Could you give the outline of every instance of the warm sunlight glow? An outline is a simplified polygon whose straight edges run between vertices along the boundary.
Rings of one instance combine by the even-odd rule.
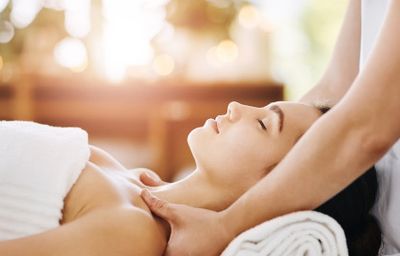
[[[87,66],[88,59],[87,58],[87,53],[85,45],[80,40],[73,38],[65,38],[57,44],[54,50],[54,56],[57,62],[62,66],[66,67],[75,72],[80,72],[84,70]]]
[[[4,10],[7,5],[9,1],[10,0],[0,0],[0,13]]]
[[[221,42],[220,42],[216,50],[216,55],[219,61],[223,63],[233,62],[238,56],[238,48],[236,44],[233,41],[229,40],[225,40]]]
[[[175,65],[174,59],[171,56],[163,54],[156,57],[153,64],[153,67],[156,73],[162,76],[166,76],[172,73],[174,69]]]
[[[154,51],[151,45],[152,38],[161,30],[164,25],[165,10],[160,3],[165,4],[162,0],[150,3],[142,0],[131,1],[119,0],[103,0],[103,14],[105,19],[104,24],[103,43],[104,65],[104,72],[108,79],[112,81],[117,82],[121,80],[125,77],[127,69],[131,66],[145,66],[152,63],[154,56]]]
[[[258,26],[262,29],[261,30],[268,33],[273,32],[276,27],[276,26],[271,20],[267,19],[263,19],[260,23],[260,26]]]
[[[3,20],[1,21],[0,19],[0,43],[7,43],[13,38],[15,31],[14,33],[14,28],[12,24],[10,22]]]
[[[212,47],[207,51],[206,58],[208,64],[213,67],[217,67],[220,66],[220,63],[217,57],[217,46],[213,46],[215,47]]]
[[[68,33],[72,36],[81,38],[85,36],[89,33],[91,25],[90,19],[91,1],[89,0],[66,0],[65,3],[65,27]]]
[[[43,6],[46,8],[48,8],[61,11],[62,10],[66,9],[65,8],[66,3],[64,3],[69,1],[57,0],[44,0],[43,2]]]
[[[254,6],[250,5],[245,5],[247,6],[242,7],[239,13],[239,21],[240,25],[246,28],[253,28],[257,26],[260,22],[260,16],[259,12]]]

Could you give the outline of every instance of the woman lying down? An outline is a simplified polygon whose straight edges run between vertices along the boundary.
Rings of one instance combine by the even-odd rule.
[[[228,105],[227,113],[216,118],[207,120],[204,126],[195,129],[188,135],[188,142],[197,166],[192,174],[180,181],[152,188],[153,193],[159,197],[168,201],[219,211],[226,208],[248,189],[269,172],[285,155],[310,126],[323,114],[324,110],[298,103],[284,102],[275,102],[263,108],[251,107],[234,102]],[[91,146],[91,155],[89,160],[65,198],[62,208],[62,217],[58,226],[34,235],[0,241],[0,255],[16,256],[79,255],[131,256],[136,255],[162,255],[168,239],[170,230],[168,224],[154,217],[140,197],[142,184],[138,180],[134,172],[127,170],[107,153]],[[377,185],[375,170],[371,168],[368,172],[335,197],[316,210],[329,215],[341,224],[345,232],[350,255],[376,255],[380,244],[380,231],[375,221],[368,213],[374,201]],[[10,231],[2,227],[0,221],[0,233],[5,238]],[[27,223],[32,220],[26,219]]]

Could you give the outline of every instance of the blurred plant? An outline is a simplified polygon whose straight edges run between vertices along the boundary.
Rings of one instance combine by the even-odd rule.
[[[9,21],[9,17],[10,15],[11,9],[10,5],[6,5],[2,8],[4,8],[0,13],[0,31],[1,35],[0,46],[0,53],[2,56],[3,60],[11,59],[21,52],[22,43],[21,40],[15,39],[14,35],[15,33],[14,27],[12,25]],[[6,44],[13,38],[14,36],[14,43],[12,44]]]
[[[179,0],[170,0],[166,7],[167,13],[167,21],[171,23],[174,27],[186,29],[200,35],[212,36],[216,36],[220,38],[229,38],[229,31],[230,25],[234,19],[240,7],[250,2],[246,0],[199,0],[195,1]]]
[[[333,49],[340,26],[341,23],[344,17],[344,13],[348,1],[344,0],[339,0],[334,2],[328,1],[308,0],[301,22],[302,22],[302,28],[308,39],[309,49],[307,56],[305,60],[308,65],[312,69],[313,79],[318,79],[325,67]]]
[[[51,33],[53,37],[63,38],[66,34],[63,24],[64,17],[62,12],[44,8],[40,12],[33,21],[29,26],[22,28],[13,28],[13,37],[7,42],[0,43],[0,53],[3,58],[6,62],[16,62],[23,52],[24,47],[29,40],[31,35],[39,33]],[[11,5],[9,4],[0,14],[0,22],[8,22],[10,16],[11,10]],[[53,34],[57,32],[57,35]]]

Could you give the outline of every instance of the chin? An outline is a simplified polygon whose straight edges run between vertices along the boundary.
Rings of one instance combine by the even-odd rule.
[[[195,160],[198,160],[198,158],[203,159],[204,157],[204,152],[208,152],[209,150],[209,146],[211,142],[211,139],[204,127],[200,127],[193,129],[189,134],[187,138],[188,145],[191,152]]]
[[[199,127],[194,129],[188,134],[187,139],[187,141],[190,149],[192,152],[193,154],[194,149],[198,148],[199,142],[200,140],[201,142],[202,134],[201,127]]]

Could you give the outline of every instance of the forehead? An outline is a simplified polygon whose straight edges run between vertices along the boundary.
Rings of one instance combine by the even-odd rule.
[[[316,108],[312,106],[302,103],[297,102],[293,102],[277,101],[278,102],[273,102],[264,107],[264,109],[269,110],[279,109],[283,111],[285,115],[300,114],[308,114],[316,116],[320,116],[321,115],[320,111]]]

